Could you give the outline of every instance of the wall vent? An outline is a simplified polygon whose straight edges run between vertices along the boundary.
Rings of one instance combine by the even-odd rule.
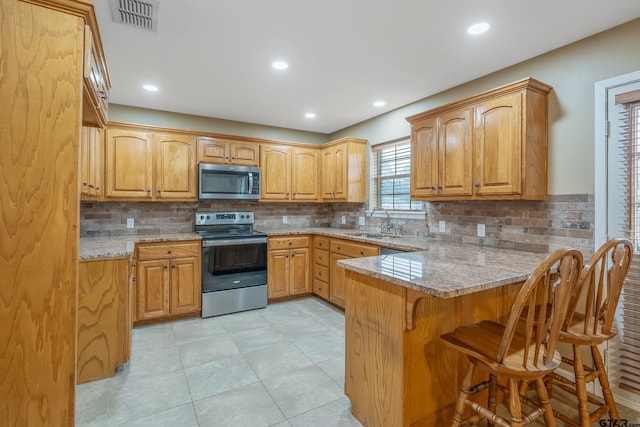
[[[157,22],[159,3],[152,0],[110,0],[112,16],[114,22],[120,23],[151,31],[157,32]]]

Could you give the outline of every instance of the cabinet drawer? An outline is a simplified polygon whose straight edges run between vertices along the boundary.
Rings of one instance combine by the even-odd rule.
[[[313,293],[327,300],[329,299],[329,285],[321,281],[317,280],[314,279],[313,284]]]
[[[342,240],[331,240],[331,252],[343,255],[354,258],[359,257],[377,256],[379,253],[379,248],[376,246],[350,243]]]
[[[201,251],[201,243],[197,242],[177,243],[173,242],[168,244],[139,244],[137,250],[139,260],[175,258],[191,256],[199,256]]]
[[[309,247],[310,243],[310,239],[307,235],[302,237],[276,238],[269,238],[268,243],[268,250],[279,249],[302,248]]]
[[[330,246],[330,239],[325,237],[315,237],[314,240],[314,247],[318,249],[329,250]]]
[[[329,253],[327,250],[317,249],[318,248],[314,249],[314,263],[318,264],[322,266],[329,267]]]
[[[329,268],[318,264],[314,264],[313,270],[313,274],[314,280],[320,280],[327,283],[329,282],[330,278],[329,272],[330,272]]]

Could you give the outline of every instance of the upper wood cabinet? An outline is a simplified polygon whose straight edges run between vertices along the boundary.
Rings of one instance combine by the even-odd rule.
[[[107,132],[106,147],[106,188],[105,197],[111,199],[170,200],[197,200],[197,186],[195,165],[196,149],[195,138],[188,135],[141,132],[110,127]]]
[[[318,201],[318,162],[319,150],[314,148],[280,145],[263,145],[261,149],[261,199],[275,201]]]
[[[92,127],[83,127],[81,134],[81,164],[80,173],[81,195],[81,200],[93,200],[100,199],[103,194],[104,154],[104,129]]]
[[[94,35],[89,25],[85,25],[84,36],[83,91],[83,124],[98,127],[105,127],[107,122],[108,102],[108,95],[110,87],[110,82],[103,51],[100,44],[96,43]]]
[[[528,78],[490,91],[407,118],[411,125],[412,160],[411,167],[411,198],[423,200],[510,199],[545,200],[547,193],[547,96],[553,88],[532,78]]]
[[[259,146],[257,143],[237,141],[206,137],[197,138],[198,153],[197,155],[198,163],[209,163],[228,164],[250,166],[258,166],[259,162]]]
[[[365,151],[366,141],[361,139],[344,138],[325,145],[321,150],[321,193],[322,201],[364,202],[365,196]]]

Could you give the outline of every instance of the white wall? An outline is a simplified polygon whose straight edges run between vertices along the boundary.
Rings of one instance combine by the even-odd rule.
[[[549,194],[594,194],[594,84],[598,81],[640,69],[640,57],[638,45],[640,38],[640,18],[626,24],[550,52],[419,101],[391,112],[339,131],[329,136],[331,140],[344,136],[350,136],[368,139],[373,144],[396,139],[409,134],[409,126],[404,117],[530,76],[542,81],[554,87],[549,99]]]

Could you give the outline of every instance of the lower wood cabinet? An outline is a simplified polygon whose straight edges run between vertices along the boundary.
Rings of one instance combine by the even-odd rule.
[[[77,342],[77,373],[76,380],[77,384],[114,376],[116,367],[128,361],[130,354],[131,333],[129,275],[129,260],[125,258],[83,261],[79,263]]]
[[[310,274],[310,236],[296,236],[294,237],[283,237],[269,238],[268,245],[268,264],[267,268],[268,274],[268,300],[275,299],[291,296],[311,293]]]
[[[373,256],[378,256],[380,251],[378,246],[359,243],[338,239],[331,239],[330,246],[330,274],[329,297],[330,302],[344,309],[345,305],[345,269],[338,265],[337,261],[345,259]]]
[[[167,318],[182,315],[199,313],[201,309],[201,245],[199,241],[186,242],[146,243],[139,244],[137,248],[136,289],[136,321]]]

